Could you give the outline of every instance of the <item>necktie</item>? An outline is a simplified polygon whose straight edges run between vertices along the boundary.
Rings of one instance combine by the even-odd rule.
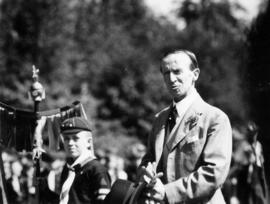
[[[177,113],[176,106],[173,106],[170,111],[169,116],[168,114],[167,125],[166,132],[164,140],[164,144],[162,145],[166,146],[164,145],[169,141],[170,137],[168,136],[170,136],[170,132],[171,132],[176,123],[176,119],[178,114]],[[160,161],[158,162],[157,169],[156,171],[159,172],[164,172],[164,166],[163,162],[164,154],[164,148],[165,148],[164,146]],[[163,180],[161,181],[165,182],[165,180]],[[161,178],[163,179],[165,177]]]
[[[177,112],[176,107],[177,106],[173,106],[170,112],[168,119],[168,123],[169,133],[171,132],[176,123]]]
[[[75,178],[75,173],[74,169],[70,168],[69,169],[68,176],[62,187],[60,197],[60,203],[58,204],[67,204],[69,199],[69,192],[73,182]]]

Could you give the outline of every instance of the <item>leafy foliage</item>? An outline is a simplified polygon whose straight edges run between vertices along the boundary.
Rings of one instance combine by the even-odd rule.
[[[232,13],[233,7],[229,1],[219,2],[207,0],[192,3],[186,0],[183,5],[179,5],[179,17],[186,23],[186,27],[182,30],[177,29],[171,22],[153,17],[142,1],[134,0],[105,0],[101,1],[95,0],[61,0],[57,1],[47,0],[33,0],[25,1],[3,0],[1,4],[1,12],[0,23],[1,27],[0,44],[1,100],[15,106],[31,108],[31,100],[27,99],[26,93],[30,85],[31,64],[35,64],[40,70],[41,82],[45,85],[47,97],[41,108],[46,109],[64,106],[75,100],[81,100],[87,111],[88,116],[94,121],[98,138],[110,137],[117,140],[127,136],[134,136],[145,142],[150,129],[154,114],[170,102],[170,98],[163,84],[162,77],[159,71],[159,62],[163,53],[169,50],[179,48],[185,48],[193,50],[198,56],[202,72],[198,86],[200,91],[206,100],[224,109],[235,123],[241,122],[245,117],[245,108],[242,97],[239,74],[240,63],[243,50],[244,31],[242,22],[235,18]]]
[[[248,88],[246,92],[249,97],[250,105],[251,106],[250,113],[250,117],[255,121],[256,121],[260,128],[260,132],[259,139],[262,143],[264,149],[265,157],[265,164],[268,182],[270,182],[269,177],[270,179],[269,173],[270,159],[269,155],[270,152],[268,147],[270,143],[270,137],[269,139],[270,131],[269,125],[270,117],[270,109],[268,108],[270,103],[270,73],[269,69],[270,63],[270,59],[269,55],[270,51],[270,42],[269,38],[270,30],[269,26],[270,24],[270,2],[267,1],[266,9],[262,12],[259,15],[253,23],[250,30],[248,37],[248,51],[247,60],[246,85]]]
[[[228,1],[214,2],[216,1],[203,0],[198,3],[191,3],[193,2],[188,0],[183,2],[183,6],[179,11],[179,16],[186,19],[187,25],[179,37],[179,42],[178,47],[184,47],[193,50],[197,54],[199,62],[199,66],[202,70],[198,86],[201,94],[211,103],[222,108],[225,112],[229,114],[233,123],[241,123],[246,116],[241,87],[241,80],[239,76],[244,44],[244,27],[241,21],[236,19],[233,15],[232,12],[233,5]]]

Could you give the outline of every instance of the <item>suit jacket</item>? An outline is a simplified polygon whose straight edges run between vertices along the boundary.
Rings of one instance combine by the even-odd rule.
[[[194,203],[221,204],[225,203],[220,189],[228,173],[231,159],[232,149],[232,135],[230,123],[226,114],[219,109],[208,104],[197,94],[196,98],[186,112],[181,121],[178,121],[172,130],[166,143],[164,141],[166,130],[166,125],[171,106],[164,109],[156,115],[152,130],[148,140],[148,149],[146,154],[142,160],[141,166],[145,166],[149,162],[155,161],[156,163],[163,162],[163,171],[164,175],[162,180],[165,185],[166,199],[169,204],[183,203],[188,204]]]

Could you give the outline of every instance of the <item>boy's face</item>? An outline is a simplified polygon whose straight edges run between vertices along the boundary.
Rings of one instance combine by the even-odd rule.
[[[88,151],[91,145],[91,143],[92,133],[87,131],[80,131],[80,132],[73,134],[65,134],[63,135],[64,141],[64,147],[68,157],[70,157],[74,159],[76,159],[85,152]]]

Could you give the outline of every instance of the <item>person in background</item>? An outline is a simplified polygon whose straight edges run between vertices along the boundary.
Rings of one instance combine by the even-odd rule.
[[[225,202],[221,191],[221,187],[225,180],[229,170],[232,152],[232,132],[230,122],[227,115],[219,109],[205,102],[198,93],[195,87],[195,83],[199,77],[200,71],[196,57],[192,52],[185,50],[179,50],[167,54],[162,60],[160,70],[173,101],[169,106],[161,111],[155,116],[155,120],[148,141],[147,151],[138,169],[138,180],[147,182],[148,186],[145,192],[145,203],[154,203],[152,202],[175,204],[179,203],[192,204],[196,203],[219,204],[224,204]]]
[[[11,166],[11,177],[8,179],[6,185],[7,183],[8,201],[11,203],[15,203],[13,204],[19,203],[17,204],[26,203],[27,191],[27,184],[24,180],[22,176],[23,167],[18,157],[15,160],[11,161],[10,168]]]
[[[98,160],[103,166],[107,167],[107,164],[108,160],[107,155],[105,151],[101,149],[95,149],[95,154]]]
[[[126,171],[128,176],[128,180],[133,181],[131,182],[136,182],[137,173],[137,169],[139,166],[146,151],[146,146],[140,143],[136,143],[131,145],[129,150],[128,153],[128,161],[126,167]]]
[[[255,122],[249,121],[246,126],[246,138],[238,146],[235,152],[234,157],[234,165],[232,169],[236,169],[231,173],[237,183],[236,188],[236,194],[240,204],[254,204],[252,203],[261,204],[265,204],[269,203],[269,197],[268,192],[269,192],[265,177],[263,151],[261,143],[257,139],[259,132],[259,128]]]
[[[48,174],[47,180],[49,189],[54,192],[59,193],[60,193],[60,176],[63,169],[64,163],[64,158],[58,157],[54,156],[56,157],[53,157],[51,162],[50,163],[50,170]]]
[[[127,174],[124,170],[124,159],[121,157],[115,154],[111,153],[112,154],[108,155],[108,171],[110,175],[111,179],[111,183],[113,184],[117,179],[120,179],[127,180]]]

